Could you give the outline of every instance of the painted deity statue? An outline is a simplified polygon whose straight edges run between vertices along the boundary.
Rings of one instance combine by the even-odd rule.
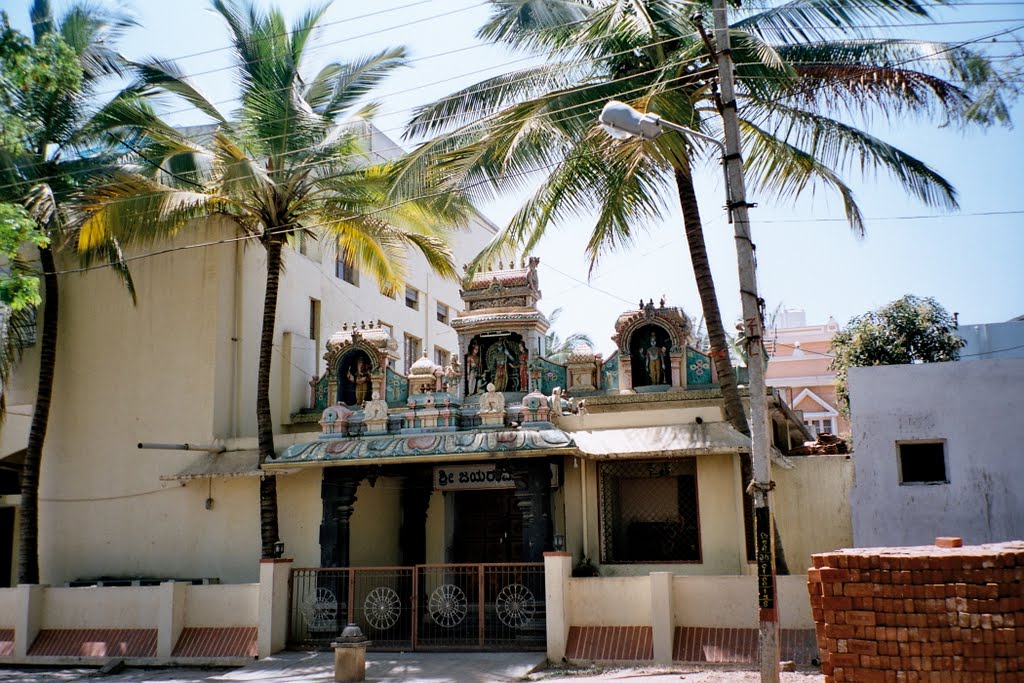
[[[652,385],[664,384],[664,348],[658,345],[655,333],[651,332],[649,346],[643,351],[649,380]]]
[[[499,392],[515,390],[515,385],[518,381],[518,373],[510,377],[509,366],[516,367],[516,356],[510,352],[504,341],[500,341],[493,344],[488,350],[488,367],[496,389]]]
[[[479,347],[476,342],[472,342],[465,359],[467,383],[466,395],[468,396],[477,393],[479,387],[481,367],[481,361]]]
[[[361,405],[369,398],[371,383],[371,374],[364,359],[360,357],[356,359],[355,369],[349,369],[347,376],[348,380],[354,384],[355,390],[355,401],[356,405]]]
[[[518,363],[519,383],[518,391],[529,391],[529,353],[525,341],[519,341]]]

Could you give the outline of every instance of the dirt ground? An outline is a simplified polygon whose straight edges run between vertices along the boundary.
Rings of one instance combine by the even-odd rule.
[[[760,671],[730,667],[722,667],[713,669],[674,667],[669,669],[655,668],[605,669],[601,670],[557,669],[548,669],[529,676],[529,679],[543,683],[575,683],[600,682],[604,683],[634,681],[645,683],[761,683]],[[824,677],[818,669],[806,671],[780,672],[780,683],[824,683]]]

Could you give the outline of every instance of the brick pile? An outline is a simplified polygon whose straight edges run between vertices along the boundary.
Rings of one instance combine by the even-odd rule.
[[[1024,541],[962,547],[959,538],[939,538],[936,546],[846,549],[813,556],[813,567],[808,570],[808,585],[825,683],[935,683],[1024,681]]]

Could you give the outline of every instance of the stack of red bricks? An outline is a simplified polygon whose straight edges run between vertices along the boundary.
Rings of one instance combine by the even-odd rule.
[[[847,549],[813,556],[813,567],[808,572],[808,585],[825,683],[935,683],[1024,681],[1024,541],[963,547],[959,538],[939,538],[936,546]]]

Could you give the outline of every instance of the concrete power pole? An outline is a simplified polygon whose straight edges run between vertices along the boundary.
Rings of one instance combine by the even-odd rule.
[[[740,144],[728,19],[725,0],[713,0],[714,35],[716,44],[726,151],[725,161],[729,195],[729,208],[734,224],[745,339],[748,355],[753,480],[747,492],[754,496],[759,618],[759,658],[762,683],[779,683],[779,638],[772,523],[769,492],[771,488],[770,434],[762,339],[763,326],[756,282],[754,249],[751,237]]]

